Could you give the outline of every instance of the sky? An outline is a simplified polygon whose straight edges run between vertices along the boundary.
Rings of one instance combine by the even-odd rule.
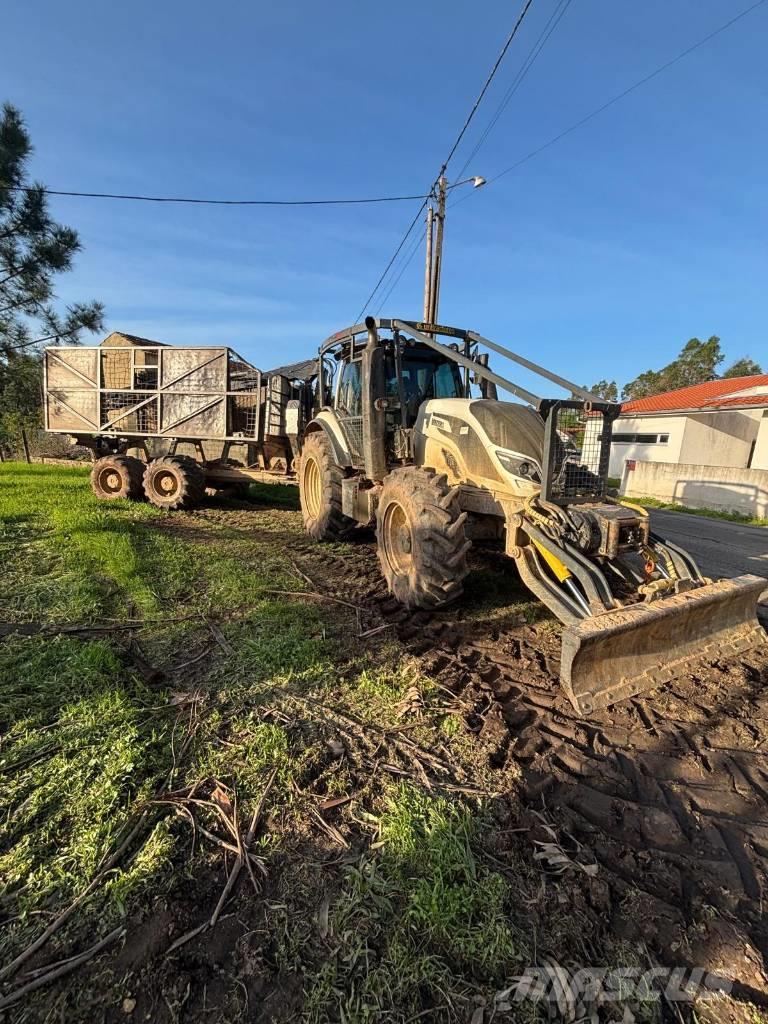
[[[670,361],[690,337],[720,335],[727,363],[745,355],[768,363],[768,63],[768,3],[558,143],[496,180],[501,171],[749,6],[750,0],[574,0],[466,172],[490,179],[484,188],[458,187],[448,211],[439,321],[475,330],[582,384],[616,378],[619,384]],[[346,198],[422,193],[433,181],[523,3],[488,0],[481,4],[354,0],[204,3],[199,0],[102,4],[84,0],[10,0],[4,9],[0,97],[22,109],[35,146],[31,172],[50,189],[250,199]],[[312,355],[325,337],[354,321],[420,204],[413,201],[372,206],[272,208],[176,206],[61,197],[50,200],[54,216],[77,229],[84,247],[72,272],[59,279],[61,303],[98,299],[106,305],[108,327],[175,344],[230,344],[262,369]],[[454,181],[559,0],[534,1],[447,174]],[[420,245],[382,308],[388,283],[365,312],[421,320],[424,256]]]

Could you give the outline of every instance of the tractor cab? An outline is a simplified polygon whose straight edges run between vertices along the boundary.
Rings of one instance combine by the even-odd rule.
[[[470,398],[470,385],[475,379],[468,367],[458,364],[457,357],[473,364],[476,354],[465,332],[452,328],[433,328],[433,335],[447,333],[446,344],[427,344],[408,335],[410,324],[396,325],[390,321],[379,321],[374,345],[368,326],[360,324],[327,340],[320,350],[317,411],[321,419],[332,416],[343,439],[349,465],[364,470],[371,479],[381,479],[389,463],[408,461],[412,454],[412,433],[424,403],[433,399]]]

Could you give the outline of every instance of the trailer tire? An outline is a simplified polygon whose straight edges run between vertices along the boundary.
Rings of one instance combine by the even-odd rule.
[[[306,532],[317,541],[340,540],[357,522],[342,513],[342,490],[343,470],[336,462],[330,441],[323,431],[315,431],[306,437],[302,449],[298,475],[302,516]]]
[[[144,464],[141,460],[125,455],[110,455],[99,459],[94,463],[90,476],[91,487],[95,495],[102,500],[110,500],[121,498],[132,500],[143,500],[144,496],[143,482]]]
[[[384,480],[377,508],[377,536],[379,561],[390,593],[408,608],[436,608],[456,600],[463,592],[463,579],[468,574],[467,555],[472,543],[465,536],[466,513],[458,507],[458,488],[449,488],[446,475],[438,475],[432,468],[404,467],[393,470]]]
[[[149,463],[143,475],[143,486],[147,499],[157,507],[168,510],[187,510],[195,507],[202,502],[205,494],[205,474],[202,466],[189,456],[162,456]]]

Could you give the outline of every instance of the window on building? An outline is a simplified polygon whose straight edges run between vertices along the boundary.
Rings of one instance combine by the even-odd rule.
[[[660,434],[650,433],[613,433],[612,438],[613,443],[640,444],[667,444],[669,441],[669,433]]]

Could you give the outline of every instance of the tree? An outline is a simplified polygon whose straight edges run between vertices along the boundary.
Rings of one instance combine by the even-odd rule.
[[[727,379],[762,374],[763,370],[760,365],[749,357],[743,357],[735,362],[723,372],[722,378]]]
[[[624,386],[622,396],[624,400],[640,398],[705,382],[717,378],[717,368],[724,358],[721,350],[719,337],[713,335],[706,342],[696,338],[689,339],[677,358],[659,371],[648,370]]]
[[[614,402],[618,401],[618,389],[616,381],[601,380],[592,386],[585,389],[608,402]]]
[[[81,245],[76,231],[54,221],[48,212],[46,196],[43,185],[29,182],[27,166],[32,152],[30,137],[20,113],[9,104],[4,104],[0,118],[0,352],[5,355],[29,349],[48,341],[77,343],[83,331],[99,331],[103,326],[103,307],[99,302],[75,303],[59,313],[53,305],[55,275],[70,270]]]
[[[29,181],[28,163],[33,150],[30,137],[19,111],[6,103],[0,113],[0,434],[12,432],[21,424],[30,425],[38,420],[41,401],[41,378],[39,346],[47,342],[78,343],[83,332],[102,330],[104,317],[103,307],[99,302],[75,303],[60,311],[54,305],[54,283],[56,275],[70,270],[81,245],[76,231],[58,223],[50,217],[44,186]]]

